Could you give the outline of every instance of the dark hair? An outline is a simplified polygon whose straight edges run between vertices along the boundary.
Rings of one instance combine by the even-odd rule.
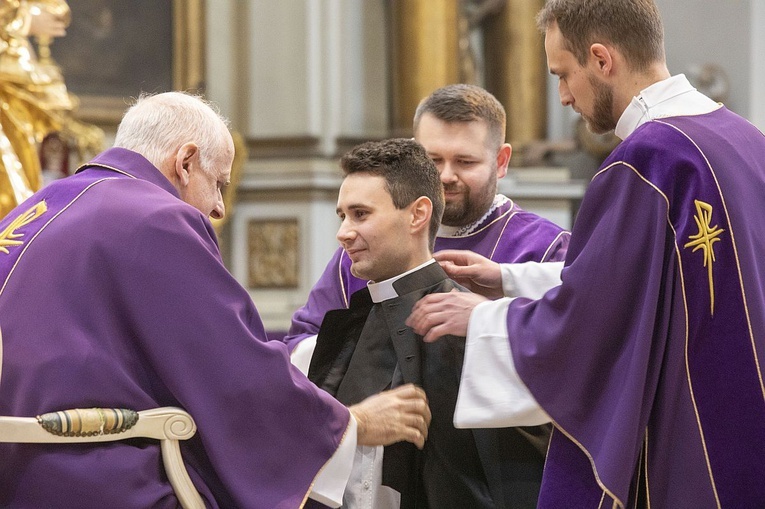
[[[412,139],[399,138],[364,143],[357,146],[343,156],[340,163],[345,175],[357,173],[366,173],[383,177],[386,184],[386,189],[391,196],[394,206],[398,209],[403,209],[422,196],[429,198],[433,205],[433,209],[429,227],[429,245],[432,250],[445,206],[442,186],[437,168],[422,146]]]
[[[610,43],[621,51],[631,69],[638,72],[647,70],[651,64],[664,60],[663,26],[659,12],[653,0],[548,0],[537,16],[537,27],[544,33],[553,23],[557,23],[566,44],[566,49],[573,54],[582,67],[586,64],[590,46],[595,43]]]
[[[478,86],[466,84],[451,84],[438,89],[421,101],[416,110],[414,118],[414,131],[416,135],[421,118],[426,112],[445,122],[457,122],[464,123],[479,120],[486,122],[490,135],[489,139],[496,149],[505,141],[506,113],[501,103],[489,92]]]

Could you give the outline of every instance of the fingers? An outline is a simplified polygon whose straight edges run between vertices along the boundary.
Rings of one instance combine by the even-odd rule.
[[[475,262],[483,257],[469,250],[442,250],[434,253],[434,258],[439,262],[450,262],[456,265],[467,265]]]
[[[436,325],[427,330],[427,331],[423,336],[423,342],[428,343],[434,343],[439,339],[445,336],[450,334],[449,329],[443,324],[439,325]]]
[[[425,393],[421,388],[409,384],[370,397],[349,409],[357,421],[357,439],[359,445],[387,445],[404,440],[411,442],[422,448],[427,437],[431,416]]]
[[[412,311],[406,321],[406,325],[410,327],[419,335],[423,336],[427,334],[430,328],[434,325],[435,316],[433,316],[439,304],[444,300],[442,296],[447,294],[430,294],[422,298],[413,306]]]
[[[427,398],[423,389],[412,384],[408,384],[392,390],[399,392],[401,396],[406,402],[406,406],[402,420],[404,427],[405,440],[415,444],[419,449],[423,448],[428,435],[428,431],[432,416],[427,402]]]
[[[460,292],[451,292],[438,294],[430,294],[417,301],[406,323],[410,327],[427,342],[432,342],[445,335],[463,336],[467,335],[467,325],[472,311],[477,304],[487,299],[475,294]]]
[[[458,280],[466,280],[470,281],[474,276],[475,271],[472,266],[459,265],[449,260],[441,261],[439,263],[444,271],[451,279]]]

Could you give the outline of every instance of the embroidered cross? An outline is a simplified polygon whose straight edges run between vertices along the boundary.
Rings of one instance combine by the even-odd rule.
[[[17,240],[25,235],[22,233],[17,233],[16,230],[30,223],[47,211],[47,206],[45,202],[41,201],[14,219],[0,234],[0,253],[9,254],[8,247],[24,244],[22,240]]]
[[[712,206],[699,200],[695,200],[695,204],[697,213],[694,217],[699,233],[689,236],[689,242],[684,245],[685,248],[693,247],[692,252],[699,250],[703,250],[703,265],[707,267],[710,295],[710,311],[713,316],[714,312],[714,289],[712,265],[715,260],[715,256],[713,248],[714,243],[720,241],[719,236],[726,230],[710,225],[712,218]]]

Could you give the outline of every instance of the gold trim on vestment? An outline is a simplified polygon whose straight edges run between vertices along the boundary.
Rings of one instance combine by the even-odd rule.
[[[0,234],[0,253],[10,254],[9,247],[22,245],[25,241],[19,239],[24,236],[24,233],[17,233],[16,230],[27,225],[42,215],[47,211],[47,204],[43,199],[15,218]]]
[[[720,508],[720,504],[710,462],[703,430],[696,402],[691,379],[690,372],[688,350],[689,334],[688,330],[689,324],[687,298],[685,290],[685,280],[680,249],[677,241],[678,237],[676,231],[669,215],[670,205],[670,201],[663,191],[654,184],[648,180],[635,168],[631,165],[623,161],[613,163],[603,170],[596,175],[618,164],[630,169],[642,180],[659,193],[663,198],[667,206],[666,217],[668,225],[672,232],[674,240],[674,245],[681,282],[681,286],[684,310],[685,342],[684,353],[687,378],[691,400],[693,406],[700,435],[703,451],[711,484],[718,508]]]
[[[333,457],[330,457],[316,474],[313,480],[310,485],[308,490],[304,496],[302,501],[298,509],[303,509],[308,500],[309,496],[312,491],[317,479],[331,459]],[[345,431],[342,436],[337,448],[339,448],[345,440],[352,423],[351,420],[355,418],[350,414],[349,410],[349,420]],[[335,452],[338,450],[336,448]]]
[[[349,308],[349,298],[346,294],[346,289],[345,284],[343,279],[342,264],[343,257],[348,255],[343,248],[338,265],[338,277],[341,287],[341,294],[346,308]]]
[[[689,140],[697,149],[705,161],[718,190],[718,194],[724,210],[730,232],[732,246],[739,278],[739,283],[741,290],[747,325],[750,337],[750,341],[760,383],[763,400],[765,400],[765,383],[763,383],[762,371],[757,351],[745,292],[743,275],[742,275],[737,245],[730,217],[724,197],[714,170],[705,154],[690,136],[675,126],[664,122],[659,122],[673,128],[679,132]]]
[[[645,460],[644,464],[646,489],[646,509],[651,509],[650,495],[649,480],[648,459],[649,453],[648,449],[649,433],[647,428],[644,443],[644,454]]]
[[[695,252],[700,249],[703,251],[703,266],[708,268],[708,282],[710,293],[710,314],[714,315],[714,294],[713,263],[716,261],[713,246],[717,242],[721,242],[719,237],[725,230],[717,227],[717,225],[711,226],[713,207],[709,204],[696,199],[694,202],[697,213],[694,218],[699,232],[689,236],[689,241],[684,246],[684,248],[693,248],[691,252]]]
[[[88,190],[95,185],[106,180],[112,180],[116,177],[109,177],[93,182],[84,189],[76,196],[64,207],[47,221],[22,248],[22,251],[10,270],[0,290],[0,297],[1,297],[16,267],[17,267],[26,251],[32,243],[48,225],[67,209]]]
[[[540,262],[545,262],[550,252],[553,247],[564,235],[569,234],[570,236],[570,232],[566,230],[561,230],[555,238],[550,244],[544,254]]]

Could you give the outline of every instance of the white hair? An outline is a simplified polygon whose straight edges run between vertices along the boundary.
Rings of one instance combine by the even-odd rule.
[[[228,120],[221,116],[216,107],[201,97],[183,92],[168,92],[159,94],[142,94],[126,112],[117,130],[114,146],[124,148],[139,153],[160,169],[162,162],[176,153],[183,144],[193,141],[199,148],[201,165],[207,172],[225,156],[231,144],[228,128]]]

